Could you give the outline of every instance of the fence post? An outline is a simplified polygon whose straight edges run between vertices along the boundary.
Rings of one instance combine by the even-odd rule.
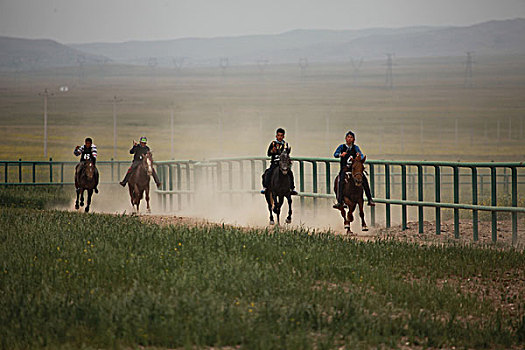
[[[372,196],[375,200],[375,173],[374,164],[370,163],[370,187]],[[371,217],[371,226],[374,227],[375,225],[375,208],[373,205],[370,209]]]
[[[330,163],[329,161],[325,161],[325,167],[326,179],[325,178],[326,185],[326,194],[330,194],[331,180],[331,172]]]
[[[385,170],[385,199],[390,199],[390,168],[389,164],[384,164]],[[385,212],[386,228],[390,228],[391,224],[391,219],[390,204],[386,202],[385,207]]]
[[[53,173],[52,158],[49,158],[49,169],[50,183],[54,182],[53,181]]]
[[[422,201],[424,200],[423,187],[423,169],[421,165],[417,165],[418,189],[418,201]],[[419,233],[423,233],[424,231],[424,210],[423,206],[419,205],[418,208],[418,219]]]
[[[496,174],[497,176],[496,168],[495,166],[491,166],[491,203],[492,207],[497,205]],[[497,241],[497,214],[496,210],[491,212],[492,230],[492,241],[495,242]]]
[[[34,161],[32,164],[32,182],[35,183],[36,183],[36,164]],[[7,175],[7,162],[6,164],[6,175]],[[7,180],[7,176],[6,176],[6,180]]]
[[[4,163],[5,167],[5,175],[4,177],[5,183],[8,183],[8,162],[6,162]]]
[[[114,177],[114,160],[115,159],[111,158],[111,182],[113,183],[115,182]]]
[[[251,176],[251,188],[254,192],[256,188],[255,185],[256,182],[255,177],[255,164],[254,160],[250,160]]]
[[[478,204],[478,199],[477,178],[478,178],[477,174],[477,170],[476,166],[471,168],[472,172],[472,202],[473,206]],[[474,241],[478,241],[479,237],[478,236],[478,210],[473,210],[472,214],[473,214],[472,222],[473,228],[473,239]]]
[[[301,160],[299,160],[299,174],[300,188],[300,192],[303,193],[304,193],[305,189],[304,182],[304,162]],[[301,209],[303,212],[304,208],[304,196],[301,196]]]
[[[406,169],[406,165],[401,165],[401,190],[402,200],[405,201],[407,200],[407,190]],[[401,207],[402,226],[402,230],[406,230],[407,228],[407,206],[404,204],[402,204]]]
[[[318,193],[317,182],[318,181],[317,174],[317,163],[316,161],[312,161],[312,167],[313,193]],[[316,216],[317,212],[317,198],[315,197],[313,198],[314,212],[314,216]]]
[[[20,157],[19,161],[18,165],[20,166],[18,166],[19,170],[18,168],[19,172],[19,183],[22,183],[22,160]]]
[[[60,176],[61,180],[61,184],[64,184],[64,164],[62,161],[61,166],[61,174]]]
[[[457,204],[459,203],[459,169],[457,166],[453,166],[453,180],[454,184],[453,185],[453,189],[454,203]],[[459,211],[458,207],[453,209],[454,215],[454,232],[455,238],[459,238]]]
[[[180,210],[182,209],[182,195],[180,192],[182,188],[181,168],[180,163],[177,163],[176,165],[177,187],[177,191],[179,192],[177,195],[177,200],[178,202],[177,209]]]
[[[168,164],[169,180],[169,191],[172,192],[173,190],[173,166],[172,164]],[[170,213],[174,211],[174,207],[173,194],[171,193],[169,194],[169,198],[170,206],[169,204],[170,209]]]
[[[517,207],[517,181],[517,171],[516,167],[512,167],[511,169],[512,185],[512,190],[511,194],[512,198],[512,205],[513,207]],[[517,212],[513,212],[511,213],[512,221],[512,243],[514,246],[517,242],[517,218],[518,214]]]
[[[434,181],[435,185],[435,202],[440,203],[441,193],[441,175],[440,168],[437,164],[435,167]],[[440,235],[441,231],[441,209],[438,205],[435,209],[436,231],[436,235]]]
[[[188,201],[188,205],[191,205],[191,197],[192,193],[190,192],[191,190],[191,179],[190,162],[188,162],[187,164],[186,162],[186,167],[187,189],[188,193],[187,197]],[[195,201],[195,196],[193,199],[194,203]],[[193,191],[194,196],[195,195],[195,191]]]

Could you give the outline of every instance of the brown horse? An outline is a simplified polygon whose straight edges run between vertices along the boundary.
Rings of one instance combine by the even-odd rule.
[[[97,172],[95,164],[90,160],[80,162],[76,167],[75,178],[76,198],[75,209],[78,209],[82,206],[84,206],[84,191],[87,190],[88,195],[86,209],[85,207],[85,212],[89,212],[93,190],[97,187],[98,183],[98,177],[96,173]],[[79,201],[79,195],[80,197],[80,204]]]
[[[348,217],[347,217],[344,206],[340,210],[343,218],[346,231],[347,234],[352,234],[350,226],[351,222],[354,220],[353,213],[357,205],[359,205],[359,213],[361,218],[362,230],[364,231],[368,231],[364,216],[363,201],[363,188],[362,184],[363,180],[364,164],[366,157],[366,155],[362,160],[359,154],[356,159],[352,159],[350,166],[352,168],[350,169],[346,168],[344,181],[345,181],[343,188],[343,196],[344,202],[348,207]],[[334,190],[337,194],[339,177],[338,175],[335,180],[335,186]],[[351,169],[351,172],[347,171]]]
[[[139,165],[135,168],[133,172],[130,176],[128,183],[129,192],[131,200],[132,208],[136,209],[136,213],[139,213],[139,205],[145,191],[145,197],[147,205],[147,212],[150,213],[151,211],[150,205],[149,186],[150,179],[153,173],[153,160],[152,153],[148,151],[142,158]]]

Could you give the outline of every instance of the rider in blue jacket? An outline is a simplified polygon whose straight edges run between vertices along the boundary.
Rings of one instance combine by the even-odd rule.
[[[337,196],[337,203],[332,207],[336,209],[341,209],[343,206],[343,198],[342,194],[344,181],[341,180],[345,178],[345,168],[350,157],[356,158],[359,153],[363,159],[364,155],[358,146],[354,143],[355,139],[355,135],[352,131],[348,131],[345,138],[346,142],[347,143],[339,145],[334,154],[334,158],[340,158],[340,167],[338,187]],[[375,206],[375,202],[373,201],[367,177],[363,173],[363,188],[366,195],[368,199],[368,206]]]

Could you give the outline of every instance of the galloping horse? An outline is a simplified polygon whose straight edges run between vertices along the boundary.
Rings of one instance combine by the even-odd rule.
[[[357,204],[359,205],[359,213],[361,218],[362,230],[364,231],[368,231],[364,216],[363,201],[363,188],[362,183],[364,168],[364,163],[366,159],[366,155],[362,160],[360,153],[356,158],[352,160],[350,165],[351,169],[347,168],[345,172],[343,191],[343,198],[345,203],[348,207],[348,218],[346,215],[344,207],[340,210],[343,218],[346,231],[347,234],[352,234],[350,226],[354,219],[353,214]],[[334,182],[335,185],[334,190],[337,194],[338,187],[338,183],[341,179],[337,176]],[[351,172],[347,171],[351,170]]]
[[[89,212],[91,201],[92,196],[94,188],[98,185],[98,178],[95,174],[96,170],[95,164],[91,160],[83,161],[77,165],[75,177],[76,196],[75,209],[79,209],[81,205],[84,206],[84,191],[87,190],[88,195],[86,208],[85,209],[85,213]],[[80,204],[79,201],[79,195],[80,197]]]
[[[147,204],[147,212],[150,213],[151,211],[149,200],[150,200],[149,193],[150,189],[149,188],[150,177],[152,176],[153,170],[153,158],[151,152],[147,152],[144,156],[142,156],[141,162],[130,176],[128,183],[129,192],[132,206],[137,213],[139,212],[139,206],[140,202],[143,197],[144,191],[146,194],[145,196]]]
[[[265,196],[270,214],[270,225],[276,224],[275,223],[272,212],[276,214],[277,218],[277,222],[279,225],[280,219],[281,208],[284,202],[284,198],[286,198],[288,202],[288,215],[286,219],[286,223],[291,223],[292,219],[292,202],[289,177],[288,172],[291,167],[292,162],[289,155],[291,148],[289,148],[281,153],[279,161],[279,166],[275,168],[270,176],[269,188],[266,191]]]

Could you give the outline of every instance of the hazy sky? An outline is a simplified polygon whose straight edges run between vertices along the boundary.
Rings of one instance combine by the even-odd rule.
[[[33,38],[49,38],[65,43],[77,43],[84,42],[170,39],[185,37],[206,37],[254,34],[272,34],[294,29],[353,29],[371,27],[399,27],[417,25],[468,25],[493,19],[525,17],[525,0],[309,0],[79,0],[0,0],[0,35]]]

